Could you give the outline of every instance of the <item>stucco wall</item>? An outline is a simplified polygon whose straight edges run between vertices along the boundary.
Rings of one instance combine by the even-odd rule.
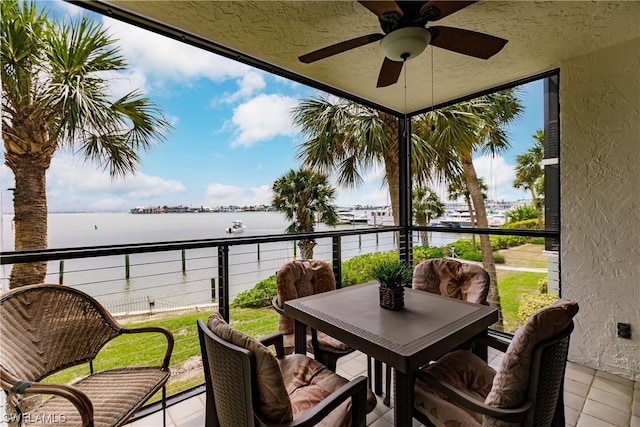
[[[562,63],[560,78],[561,138],[561,270],[563,296],[579,301],[580,308],[571,342],[570,359],[578,363],[640,381],[640,38]],[[632,339],[617,338],[616,322],[631,323]]]

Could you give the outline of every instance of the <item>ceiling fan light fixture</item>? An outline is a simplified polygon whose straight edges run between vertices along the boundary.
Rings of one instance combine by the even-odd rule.
[[[431,39],[431,34],[426,28],[420,27],[404,27],[396,30],[386,35],[380,42],[380,46],[385,56],[390,60],[400,62],[414,58],[421,54],[429,43]]]

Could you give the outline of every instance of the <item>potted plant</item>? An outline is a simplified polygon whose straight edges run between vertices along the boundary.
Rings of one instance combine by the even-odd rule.
[[[373,275],[378,281],[380,285],[379,289],[380,295],[380,305],[384,308],[395,310],[401,310],[404,306],[404,285],[410,283],[412,279],[412,270],[398,260],[385,260],[374,264],[372,271]]]

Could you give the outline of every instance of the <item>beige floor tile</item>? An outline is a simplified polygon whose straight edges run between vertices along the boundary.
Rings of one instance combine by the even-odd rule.
[[[200,399],[196,398],[191,398],[172,406],[167,409],[168,414],[170,418],[174,423],[174,424],[179,425],[183,420],[191,418],[196,414],[202,413],[204,411],[204,407],[203,403]]]
[[[621,396],[612,394],[598,388],[592,387],[587,395],[587,399],[595,401],[617,409],[630,414],[631,412],[631,404],[632,400],[631,396]]]
[[[580,411],[565,406],[565,423],[567,427],[575,427],[577,423],[578,418],[580,414]]]
[[[582,397],[586,397],[589,390],[589,386],[581,382],[576,381],[571,379],[565,379],[564,384],[564,390]]]
[[[581,367],[582,368],[577,368],[578,365],[573,364],[567,366],[565,377],[589,385],[591,385],[595,375],[594,369]]]
[[[622,411],[602,403],[587,399],[582,412],[583,415],[588,415],[602,420],[619,427],[627,427],[629,424],[631,414],[628,412]]]
[[[134,427],[158,427],[163,425],[163,416],[161,410],[145,417],[132,423],[128,424],[129,426]],[[177,427],[173,422],[169,416],[167,416],[167,427]]]
[[[575,410],[579,412],[581,411],[584,405],[586,398],[582,396],[566,391],[564,393],[564,402],[565,408],[570,408]]]
[[[619,427],[614,424],[609,423],[600,419],[590,416],[586,414],[581,414],[575,427]]]
[[[600,389],[612,394],[624,397],[632,396],[633,391],[633,387],[630,385],[621,383],[604,377],[596,376],[592,384],[592,387]]]
[[[602,371],[596,371],[595,377],[600,378],[601,378],[605,379],[622,384],[629,387],[633,387],[635,382],[631,380],[617,375]]]

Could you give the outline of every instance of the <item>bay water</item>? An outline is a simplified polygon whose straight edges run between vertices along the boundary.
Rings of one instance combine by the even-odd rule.
[[[58,261],[49,262],[46,282],[58,284],[60,269],[64,270],[64,284],[77,287],[96,297],[112,311],[135,311],[153,302],[157,308],[211,303],[211,281],[217,277],[217,248],[187,250],[187,271],[182,273],[180,251],[131,255],[131,274],[127,280],[124,271],[124,255],[66,260],[63,267]],[[48,216],[48,248],[66,248],[135,243],[148,243],[217,238],[231,238],[283,234],[289,222],[280,212],[223,212],[215,213],[132,214],[128,213],[53,213]],[[239,293],[252,287],[258,282],[274,274],[281,265],[293,259],[296,255],[292,241],[259,245],[230,246],[230,301]],[[363,253],[388,251],[397,247],[393,234],[380,228],[381,234],[342,237],[342,256],[344,260]],[[13,214],[4,214],[1,219],[2,252],[14,250]],[[322,239],[315,250],[313,257],[331,261],[331,239]],[[460,237],[443,233],[431,233],[430,244],[440,246]],[[315,231],[344,230],[356,227],[369,228],[366,224],[329,226],[317,223]],[[242,220],[247,229],[238,235],[225,233],[233,220]],[[8,289],[8,280],[11,266],[2,266],[1,288]]]

